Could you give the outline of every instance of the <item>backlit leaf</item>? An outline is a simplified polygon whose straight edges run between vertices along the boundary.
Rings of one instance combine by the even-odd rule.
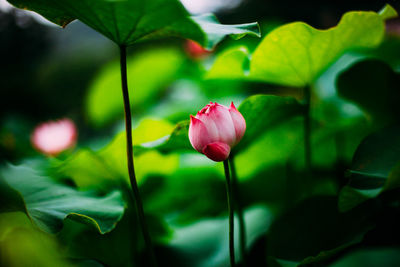
[[[247,73],[245,73],[245,65],[249,63],[249,50],[245,47],[235,47],[227,50],[218,55],[212,67],[207,73],[206,78],[211,79],[218,78],[227,79],[244,78]]]
[[[128,66],[127,73],[129,88],[130,100],[132,107],[139,108],[144,104],[148,105],[160,94],[164,91],[167,87],[177,76],[179,70],[182,66],[184,59],[184,55],[176,49],[170,48],[158,48],[143,51],[128,59]],[[86,103],[86,107],[89,120],[96,126],[103,126],[115,119],[123,116],[123,103],[122,98],[120,69],[119,62],[113,62],[103,68],[94,80],[90,88]]]
[[[319,30],[314,28],[303,22],[296,22],[284,25],[274,30],[264,38],[253,54],[250,66],[250,77],[263,81],[284,85],[299,87],[303,87],[311,83],[330,65],[341,55],[345,52],[352,49],[369,48],[377,47],[381,42],[384,36],[385,28],[384,20],[389,16],[390,17],[397,13],[390,6],[386,6],[382,15],[375,12],[357,11],[345,13],[337,26],[326,30]]]

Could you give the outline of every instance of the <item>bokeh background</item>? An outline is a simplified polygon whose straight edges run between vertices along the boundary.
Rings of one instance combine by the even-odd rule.
[[[312,109],[315,131],[313,142],[314,175],[320,178],[311,185],[303,181],[305,177],[302,120],[296,117],[265,134],[235,158],[248,231],[249,266],[295,266],[300,263],[311,266],[399,266],[400,218],[398,190],[384,198],[394,201],[387,207],[374,200],[344,215],[338,211],[338,194],[348,181],[348,170],[357,147],[366,136],[388,125],[399,124],[400,107],[392,102],[399,98],[400,44],[400,24],[398,18],[387,22],[387,33],[381,46],[368,52],[346,53],[317,80],[313,87]],[[40,169],[59,182],[83,192],[96,190],[103,196],[115,188],[127,189],[126,185],[112,179],[116,175],[126,179],[124,136],[124,122],[121,92],[118,47],[110,41],[79,21],[74,21],[64,29],[51,24],[37,14],[12,8],[5,0],[0,1],[0,168],[23,164],[33,169]],[[193,150],[177,153],[143,152],[135,159],[141,192],[162,266],[227,266],[227,216],[222,165],[210,161]],[[227,38],[212,51],[206,52],[193,47],[185,40],[175,38],[138,44],[128,49],[128,77],[133,110],[134,140],[137,144],[150,142],[171,133],[177,123],[184,121],[210,101],[228,104],[233,100],[237,107],[249,96],[256,94],[271,94],[302,99],[302,92],[293,88],[262,83],[204,78],[219,52],[241,44],[253,51],[262,39],[247,36],[237,41]],[[129,209],[113,232],[102,235],[85,225],[68,218],[57,235],[48,235],[32,227],[24,213],[0,213],[0,262],[10,266],[130,266],[135,262],[147,262],[139,252],[143,247],[137,225],[132,225],[133,212]],[[353,10],[379,10],[388,2],[399,12],[399,1],[355,1],[181,0],[192,14],[215,13],[222,23],[242,23],[259,21],[263,36],[280,25],[295,21],[303,21],[319,29],[335,26],[345,12]],[[49,159],[36,150],[31,143],[31,134],[39,123],[68,117],[77,125],[78,139],[75,147],[58,158]],[[366,82],[360,81],[356,95],[365,94],[368,100],[359,102],[353,95],[338,96],[336,78],[356,63],[371,58],[371,62],[352,71],[355,77],[370,77]],[[1,175],[37,179],[31,172],[11,169]],[[0,212],[9,209],[8,197],[0,198]],[[371,84],[386,94],[384,99],[376,95]],[[366,76],[363,68],[377,71]],[[0,196],[5,196],[8,191],[0,190]]]
[[[117,127],[117,131],[121,128],[122,112],[117,104],[101,115],[109,116],[101,125],[96,121],[101,114],[94,114],[96,108],[89,106],[95,101],[99,111],[109,100],[98,87],[104,86],[110,95],[119,90],[118,83],[107,84],[107,75],[116,75],[117,71],[106,73],[112,64],[118,61],[118,50],[114,44],[77,20],[62,30],[47,21],[37,14],[12,8],[5,0],[0,0],[0,18],[1,44],[0,51],[1,65],[0,118],[1,124],[0,161],[16,160],[30,153],[29,133],[38,122],[67,116],[73,118],[79,125],[80,143],[93,138],[93,130],[98,134],[103,133],[105,137]],[[242,23],[254,21],[260,22],[263,35],[278,25],[294,21],[303,21],[317,28],[328,28],[336,25],[343,13],[352,10],[379,10],[384,5],[384,1],[337,1],[333,2],[319,1],[268,1],[258,0],[190,1],[182,1],[193,14],[215,12],[222,23]],[[149,64],[135,73],[143,80],[157,80],[150,84],[143,84],[152,88],[137,98],[134,108],[149,115],[158,115],[155,110],[175,95],[183,96],[179,93],[173,94],[177,90],[183,90],[190,95],[193,90],[185,89],[185,79],[189,80],[190,86],[200,87],[204,86],[197,72],[211,64],[212,59],[208,58],[200,63],[185,52],[185,44],[183,40],[167,40],[143,44],[129,50],[133,60],[139,57],[143,51],[160,50],[168,47],[170,52],[165,54],[178,62],[166,60],[160,63],[149,60],[137,64]],[[243,96],[259,92],[253,88],[243,88],[236,90],[229,88],[231,96]],[[249,37],[242,41],[252,48],[256,46],[259,40]],[[206,103],[211,98],[218,101],[218,95],[203,95],[202,101],[196,103]],[[222,50],[233,43],[228,40],[217,47],[215,52]],[[228,88],[215,87],[209,90],[226,92]],[[151,66],[165,65],[150,73]],[[193,104],[190,112],[194,113],[199,106]],[[152,55],[162,61],[164,54]],[[396,7],[397,1],[388,1]],[[188,96],[187,103],[194,100]],[[168,73],[164,73],[163,69],[168,69]],[[168,107],[175,107],[172,102]],[[114,100],[119,101],[119,95]],[[177,121],[181,117],[172,119]]]

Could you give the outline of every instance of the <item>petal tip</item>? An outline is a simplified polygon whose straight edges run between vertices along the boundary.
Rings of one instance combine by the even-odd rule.
[[[233,101],[232,101],[230,105],[230,110],[237,110],[237,109],[234,104]]]
[[[190,115],[190,123],[193,124],[197,124],[200,120],[194,116],[192,115]]]

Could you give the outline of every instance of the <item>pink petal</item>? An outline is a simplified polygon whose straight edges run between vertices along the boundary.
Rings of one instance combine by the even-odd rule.
[[[203,152],[207,157],[214,161],[218,161],[217,162],[226,160],[229,156],[230,152],[230,147],[228,144],[221,142],[215,142],[209,144],[204,147]]]
[[[207,129],[209,134],[210,142],[218,141],[219,139],[219,135],[218,128],[213,119],[208,112],[206,113],[201,113],[197,115],[196,114],[196,118],[202,121]]]
[[[203,122],[195,117],[191,115],[190,117],[189,134],[188,132],[190,142],[194,149],[201,153],[203,149],[207,144],[212,142],[210,136],[209,132],[207,128]]]
[[[214,122],[217,128],[219,135],[219,141],[223,142],[231,146],[235,144],[236,140],[236,134],[234,124],[228,108],[222,105],[216,103],[211,107],[210,108],[209,113],[210,117]]]
[[[235,129],[236,135],[236,140],[235,144],[236,144],[240,141],[244,134],[246,129],[246,123],[244,118],[242,115],[236,108],[232,102],[229,109],[230,114],[232,118]]]

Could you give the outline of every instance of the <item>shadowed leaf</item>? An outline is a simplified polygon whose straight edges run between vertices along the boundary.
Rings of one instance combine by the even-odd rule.
[[[377,197],[381,193],[385,191],[400,187],[400,126],[391,126],[383,129],[366,137],[359,146],[354,155],[350,171],[350,179],[348,185],[341,190],[339,198],[339,207],[342,211],[346,211],[371,198]]]
[[[234,25],[223,25],[219,23],[215,16],[209,15],[195,16],[191,17],[179,0],[148,0],[144,1],[138,0],[60,0],[56,1],[50,0],[9,0],[9,2],[19,8],[35,11],[54,23],[64,27],[73,20],[78,19],[89,26],[107,37],[119,45],[131,45],[138,42],[148,40],[174,36],[192,39],[196,41],[206,48],[210,49],[214,46],[226,36],[231,36],[235,38],[240,38],[247,34],[256,36],[260,36],[258,24],[254,23]]]
[[[29,167],[21,165],[22,166],[10,166],[1,171],[1,175],[6,182],[13,188],[21,194],[25,204],[27,214],[39,228],[47,232],[54,233],[58,232],[63,226],[63,222],[67,217],[92,226],[102,234],[111,231],[122,217],[125,204],[119,191],[114,191],[105,196],[99,196],[92,192],[80,192],[73,188],[58,183],[47,177],[39,175],[35,170]]]

